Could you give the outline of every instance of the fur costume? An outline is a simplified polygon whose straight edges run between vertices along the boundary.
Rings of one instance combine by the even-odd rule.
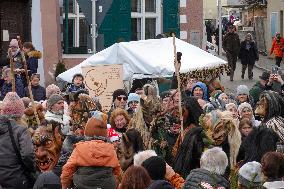
[[[117,150],[117,154],[122,170],[125,171],[129,166],[133,165],[133,161],[134,155],[140,151],[143,151],[144,149],[143,142],[139,132],[134,129],[130,129],[127,131],[122,136],[121,141],[118,145]]]
[[[146,96],[145,98],[141,98],[140,101],[140,105],[137,110],[132,119],[132,127],[136,129],[141,135],[145,148],[146,149],[151,149],[151,144],[152,142],[150,130],[151,130],[151,125],[155,117],[161,110],[161,108],[159,100],[157,96],[157,91],[155,87],[150,84],[146,84],[143,88],[145,92]]]
[[[35,114],[34,115],[34,111],[32,107],[28,107],[30,108],[25,109],[24,113],[23,118],[26,122],[28,125],[28,127],[30,131],[31,132],[37,129],[38,126]],[[44,115],[44,110],[42,105],[40,104],[36,104],[36,109],[40,123],[41,122],[42,124],[45,118]]]
[[[257,114],[261,117],[263,118],[262,123],[262,125],[266,126],[266,127],[271,129],[275,132],[276,132],[282,142],[284,141],[284,99],[277,92],[271,91],[266,91],[261,94],[259,103],[257,105],[255,112]]]
[[[230,162],[230,166],[232,170],[237,163],[237,157],[238,153],[241,143],[241,135],[237,126],[237,125],[232,117],[230,112],[226,111],[222,112],[218,111],[212,111],[200,119],[202,127],[206,130],[206,134],[208,138],[212,141],[214,145],[218,146],[222,146],[222,148],[226,148],[228,147],[230,149],[223,149],[227,154]],[[210,124],[207,124],[209,120]]]
[[[74,99],[75,101],[70,103],[69,109],[70,111],[71,122],[72,126],[71,130],[75,132],[78,129],[83,129],[84,131],[84,128],[88,120],[92,115],[92,111],[93,112],[97,110],[95,103],[91,97],[84,93],[84,91],[80,91],[74,95]]]
[[[203,138],[207,138],[206,137],[201,127],[194,127],[188,132],[187,132],[181,145],[180,146],[173,164],[173,169],[178,173],[184,178],[185,178],[189,175],[190,171],[200,166],[200,158],[205,146]]]
[[[143,115],[143,117],[147,126],[150,127],[151,124],[154,118],[161,110],[160,102],[157,95],[157,89],[153,86],[150,84],[145,84],[143,88],[145,92],[146,96],[143,100],[143,98],[141,98],[141,104]]]

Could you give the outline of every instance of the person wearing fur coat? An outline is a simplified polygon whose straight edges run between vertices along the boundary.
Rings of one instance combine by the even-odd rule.
[[[25,52],[26,56],[27,68],[29,71],[29,75],[31,75],[35,73],[37,73],[38,65],[38,59],[41,59],[42,55],[42,53],[41,52],[36,50],[31,42],[25,42],[23,45],[23,51]]]

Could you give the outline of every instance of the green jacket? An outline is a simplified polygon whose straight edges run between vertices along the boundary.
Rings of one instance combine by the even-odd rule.
[[[264,90],[265,92],[266,87],[260,84],[259,80],[251,89],[249,92],[251,97],[253,98],[255,105],[259,100],[260,95]]]

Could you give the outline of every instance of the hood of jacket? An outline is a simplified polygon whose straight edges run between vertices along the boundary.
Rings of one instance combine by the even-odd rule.
[[[103,166],[110,167],[114,168],[119,166],[119,162],[117,158],[116,152],[115,152],[113,144],[99,140],[90,140],[92,141],[88,141],[80,142],[75,145],[76,157],[76,162],[81,166],[94,166],[98,167]]]
[[[198,82],[192,87],[191,94],[193,94],[193,92],[196,87],[200,87],[203,91],[203,100],[208,101],[208,90],[206,84],[205,84],[202,82]]]
[[[30,57],[33,57],[37,59],[41,59],[42,57],[42,53],[40,51],[34,50],[29,52],[26,54]]]

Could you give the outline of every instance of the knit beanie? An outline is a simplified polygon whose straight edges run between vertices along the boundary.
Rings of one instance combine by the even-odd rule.
[[[24,104],[20,97],[14,92],[8,92],[3,100],[1,110],[2,108],[3,115],[8,116],[12,118],[19,118],[23,116],[24,112],[25,109]]]
[[[248,187],[254,187],[261,186],[261,164],[255,161],[251,162],[249,162],[243,165],[239,170],[238,175],[239,173],[238,180],[243,186]]]
[[[234,107],[237,111],[237,105],[234,103],[229,103],[227,104],[226,105],[226,109],[227,111],[232,108]]]
[[[47,102],[47,109],[50,110],[51,110],[52,106],[61,100],[65,100],[64,99],[61,95],[57,94],[54,94],[50,96]]]
[[[49,97],[53,94],[59,94],[61,91],[59,87],[56,85],[53,84],[49,85],[46,89],[46,98],[49,99]]]
[[[152,180],[164,180],[166,171],[166,162],[161,157],[157,156],[153,156],[145,160],[142,164],[142,165],[148,172]]]
[[[114,91],[113,94],[113,103],[117,97],[121,95],[123,95],[127,97],[128,96],[124,89],[118,89]]]
[[[17,47],[18,49],[19,45],[17,39],[12,39],[10,42],[9,47]]]
[[[84,135],[89,137],[93,137],[95,136],[99,137],[100,136],[104,137],[108,137],[107,122],[107,115],[101,112],[98,112],[97,110],[96,114],[93,114],[93,115],[87,122],[85,126]]]
[[[138,94],[134,93],[130,93],[128,96],[128,102],[126,103],[134,102],[135,101],[140,102],[140,96]]]
[[[153,182],[152,182],[148,188],[146,189],[174,189],[174,187],[168,182],[164,180],[157,180]]]
[[[237,95],[246,94],[244,95],[249,95],[249,90],[247,86],[245,85],[239,85],[237,88]]]
[[[251,105],[249,103],[245,102],[243,103],[241,103],[238,108],[239,115],[245,108],[251,109],[249,110],[253,111]]]

